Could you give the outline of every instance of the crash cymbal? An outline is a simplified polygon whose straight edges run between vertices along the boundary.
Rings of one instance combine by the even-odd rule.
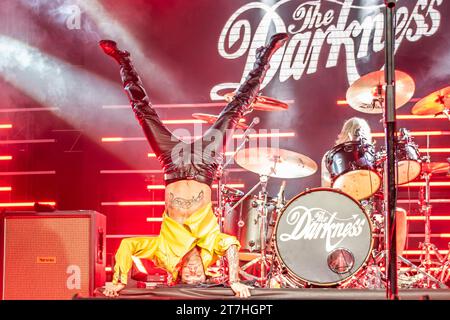
[[[192,116],[196,119],[202,120],[208,123],[212,124],[218,119],[218,115],[207,114],[203,113],[193,113]],[[244,123],[245,119],[240,119],[239,123],[237,124],[236,128],[242,129],[244,130],[248,128],[248,125]]]
[[[313,160],[306,156],[292,151],[274,148],[248,148],[239,151],[235,156],[236,162],[243,168],[258,174],[279,178],[297,178],[309,176],[313,174],[317,171],[317,165]]]
[[[383,104],[378,101],[384,101],[385,89],[384,71],[380,70],[364,75],[352,84],[347,91],[346,96],[347,103],[354,109],[361,112],[374,114],[379,113],[383,113]],[[414,94],[415,86],[414,80],[409,75],[404,72],[396,70],[395,72],[396,92],[396,109],[400,108],[410,100]]]
[[[284,102],[265,96],[257,96],[254,101],[252,105],[254,110],[267,111],[274,111],[287,110],[288,108],[288,104]],[[235,94],[236,93],[232,92],[230,93],[224,94],[224,98],[227,102],[231,101]]]
[[[428,162],[430,163],[425,162],[423,163],[422,164],[422,170],[423,172],[435,174],[448,173],[450,168],[450,164],[445,162]]]
[[[411,111],[413,115],[435,115],[440,113],[444,111],[444,109],[449,108],[450,104],[450,86],[443,88],[432,93],[418,101],[413,107]]]

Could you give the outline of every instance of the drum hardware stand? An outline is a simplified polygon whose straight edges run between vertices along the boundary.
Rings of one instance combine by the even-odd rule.
[[[440,288],[448,288],[442,281],[434,277],[428,273],[424,271],[419,267],[415,265],[410,261],[406,259],[401,256],[398,256],[398,260],[399,259],[403,262],[409,266],[418,273],[422,274],[427,280],[427,284],[428,284],[432,281],[439,285]]]
[[[259,213],[258,217],[260,220],[260,255],[240,268],[244,276],[249,275],[243,271],[255,264],[258,263],[260,264],[260,275],[257,279],[261,287],[264,287],[266,283],[266,269],[271,267],[271,264],[268,260],[266,252],[266,233],[267,211],[267,189],[268,175],[260,175],[260,179],[258,183],[231,208],[230,207],[230,211],[236,207],[241,203],[243,199],[247,198],[257,187],[261,186],[261,190],[258,197],[264,201],[259,206]]]
[[[267,279],[266,278],[266,269],[271,267],[271,262],[269,262],[267,257],[266,250],[266,240],[267,207],[267,186],[269,175],[260,175],[259,182],[254,186],[237,202],[229,210],[229,212],[233,210],[246,198],[251,194],[259,187],[261,186],[261,190],[259,193],[259,199],[263,200],[262,204],[259,205],[259,213],[258,217],[260,220],[260,255],[240,268],[242,275],[247,276],[248,274],[244,270],[255,264],[259,262],[260,266],[260,276],[257,280],[261,287],[265,287]],[[278,157],[274,157],[274,165],[271,169],[271,172],[268,174],[274,173]]]
[[[258,117],[255,117],[244,132],[243,135],[243,139],[240,145],[236,149],[233,154],[226,163],[223,163],[223,159],[225,158],[225,152],[222,152],[222,159],[218,166],[216,174],[217,186],[217,193],[218,205],[215,210],[215,213],[218,218],[220,232],[223,232],[223,220],[225,216],[224,198],[223,196],[225,185],[222,181],[226,167],[230,164],[233,159],[234,155],[242,149],[245,145],[249,138],[250,130],[260,121]],[[220,282],[226,283],[228,277],[225,275],[225,267],[224,258],[222,255],[219,259],[219,270],[220,278],[224,280]]]
[[[441,260],[442,266],[441,266],[439,271],[440,273],[440,281],[444,283],[446,283],[450,278],[450,243],[448,243],[448,248],[449,250],[445,259]]]
[[[430,279],[442,286],[447,287],[442,283],[429,275],[432,265],[439,265],[441,274],[440,277],[442,280],[449,264],[448,254],[444,259],[435,245],[431,243],[431,202],[430,198],[431,196],[430,183],[432,172],[424,172],[422,175],[425,181],[425,188],[420,192],[424,192],[424,196],[420,196],[420,211],[425,215],[425,237],[424,242],[419,243],[419,247],[423,252],[420,257],[421,264],[418,269],[422,266],[426,272],[419,272],[422,274],[427,274],[426,288],[431,288],[432,285]],[[434,264],[431,258],[432,251],[436,255],[438,262]],[[426,163],[430,163],[430,157],[428,156],[423,158]]]

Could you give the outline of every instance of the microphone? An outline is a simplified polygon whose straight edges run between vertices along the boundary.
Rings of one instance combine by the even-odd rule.
[[[357,141],[361,141],[363,142],[367,140],[364,136],[361,131],[361,128],[357,128],[354,133],[354,139]]]
[[[409,131],[405,128],[400,128],[400,134],[401,140],[404,140],[409,141],[410,139],[410,135]]]
[[[252,121],[250,127],[251,125],[255,125],[259,124],[260,120],[260,118],[258,117],[254,117]]]
[[[244,137],[245,141],[248,141],[249,139],[249,134],[252,128],[260,122],[260,118],[258,117],[254,117],[252,120],[252,121],[248,126],[246,130],[244,132]]]

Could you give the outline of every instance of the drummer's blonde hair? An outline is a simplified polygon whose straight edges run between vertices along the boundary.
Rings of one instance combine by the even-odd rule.
[[[348,141],[357,140],[356,130],[360,128],[360,134],[366,139],[368,143],[372,143],[371,129],[369,125],[366,120],[357,117],[353,117],[345,121],[340,133],[339,134],[335,143],[337,145]]]

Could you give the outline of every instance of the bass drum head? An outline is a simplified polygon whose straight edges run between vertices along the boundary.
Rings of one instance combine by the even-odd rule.
[[[278,260],[288,271],[289,275],[299,282],[321,286],[329,286],[338,284],[349,278],[360,270],[368,259],[373,245],[371,221],[361,205],[355,200],[341,191],[329,188],[316,188],[297,195],[282,209],[275,228],[275,252]]]

